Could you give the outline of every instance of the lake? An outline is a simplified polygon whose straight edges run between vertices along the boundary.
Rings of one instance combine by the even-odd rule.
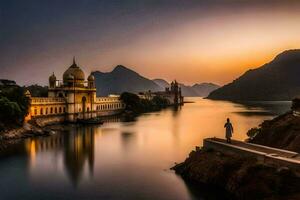
[[[258,126],[263,120],[270,119],[279,114],[286,112],[291,107],[291,102],[247,102],[235,103],[223,101],[215,101],[198,98],[185,98],[194,103],[186,103],[183,107],[176,109],[171,108],[158,112],[142,114],[133,122],[122,122],[117,118],[112,118],[100,126],[83,126],[67,125],[65,133],[57,134],[47,137],[31,138],[12,146],[2,153],[0,160],[0,188],[1,192],[0,199],[82,199],[103,199],[107,200],[114,199],[171,200],[216,199],[214,192],[198,191],[187,185],[182,179],[169,169],[176,162],[182,162],[195,147],[202,145],[202,140],[207,137],[224,137],[224,124],[227,117],[231,118],[234,128],[234,139],[243,140],[247,138],[246,133],[248,129]]]

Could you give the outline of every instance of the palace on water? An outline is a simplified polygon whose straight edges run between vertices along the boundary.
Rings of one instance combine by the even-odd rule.
[[[98,97],[96,96],[95,77],[91,74],[85,80],[85,75],[81,68],[76,63],[74,58],[73,63],[63,74],[63,80],[57,80],[56,76],[53,73],[49,78],[49,82],[48,97],[31,97],[29,90],[25,93],[30,99],[30,109],[26,120],[29,120],[33,118],[40,119],[38,118],[48,119],[51,121],[62,121],[75,122],[78,120],[90,119],[96,117],[114,115],[120,113],[126,106],[120,101],[118,96]]]

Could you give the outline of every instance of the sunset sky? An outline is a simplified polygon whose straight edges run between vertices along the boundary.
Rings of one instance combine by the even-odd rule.
[[[18,0],[0,0],[0,78],[14,79],[20,84],[30,84],[34,83],[47,84],[49,75],[54,71],[59,79],[72,61],[72,57],[76,56],[78,63],[87,74],[95,70],[104,71],[111,71],[115,65],[122,64],[149,78],[162,78],[168,80],[176,79],[181,82],[188,84],[204,82],[211,82],[222,84],[230,82],[248,69],[257,67],[273,59],[275,55],[287,49],[300,48],[300,1],[286,0],[141,0],[68,0]]]

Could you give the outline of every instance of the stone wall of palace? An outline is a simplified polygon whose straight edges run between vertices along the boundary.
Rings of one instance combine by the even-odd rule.
[[[67,103],[64,97],[48,97],[44,98],[36,97],[31,97],[31,104],[29,114],[26,118],[27,121],[33,118],[39,123],[43,126],[48,124],[60,122],[67,121],[71,119],[86,119],[97,117],[115,115],[123,111],[125,104],[120,101],[118,97],[100,97],[94,98],[94,102],[90,101],[86,104],[86,111],[82,113],[82,103]],[[69,107],[74,107],[74,105],[77,112],[73,112],[74,108],[70,111]],[[76,121],[72,120],[70,121]]]
[[[48,97],[44,98],[36,97],[32,97],[31,100],[31,104],[30,108],[29,113],[31,117],[44,116],[56,115],[60,114],[64,114],[66,111],[66,103],[64,99],[65,98],[52,98]]]

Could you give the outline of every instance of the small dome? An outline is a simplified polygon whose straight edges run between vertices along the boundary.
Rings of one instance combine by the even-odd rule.
[[[50,83],[51,82],[55,82],[56,80],[56,75],[55,77],[54,72],[49,78]]]
[[[31,96],[31,94],[29,90],[26,90],[25,95],[26,96]]]
[[[88,81],[94,81],[95,79],[95,78],[91,73],[88,78]]]
[[[85,77],[84,73],[78,65],[76,63],[74,58],[73,63],[65,72],[64,71],[63,78],[64,82],[67,82],[71,77],[72,76],[74,77],[71,79],[75,79],[77,81],[84,81]]]

